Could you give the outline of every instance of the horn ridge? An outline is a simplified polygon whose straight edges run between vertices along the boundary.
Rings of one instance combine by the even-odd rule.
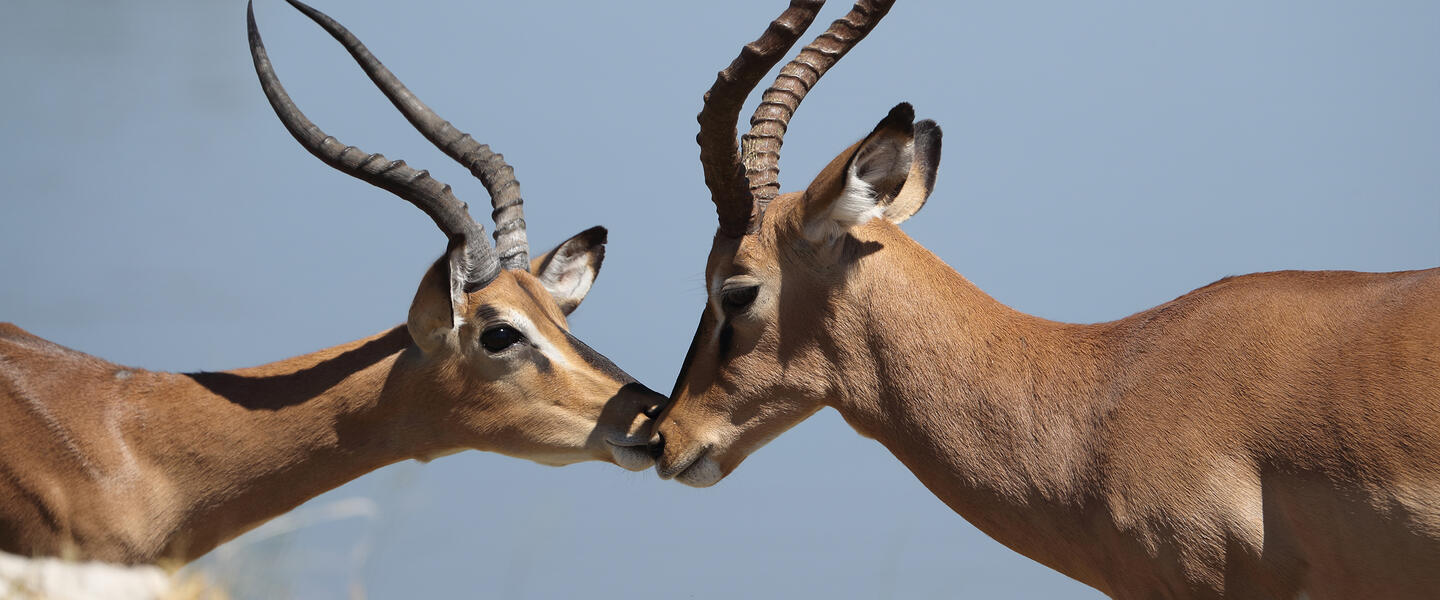
[[[495,225],[495,250],[506,270],[529,270],[529,250],[523,211],[523,199],[512,167],[505,162],[503,155],[493,152],[488,145],[482,144],[441,117],[416,96],[386,67],[368,49],[355,35],[328,15],[298,0],[286,0],[293,6],[319,25],[341,44],[377,87],[419,132],[444,153],[465,167],[479,180],[490,196],[493,209],[492,218]]]
[[[755,204],[753,229],[763,217],[764,209],[779,193],[779,157],[788,124],[803,100],[828,70],[874,29],[894,4],[894,0],[858,0],[847,14],[836,20],[812,42],[803,48],[796,57],[781,69],[774,82],[762,95],[761,101],[750,121],[751,128],[741,139],[741,152],[750,193]]]
[[[346,174],[386,190],[420,208],[445,233],[452,243],[464,243],[464,261],[465,287],[473,289],[489,283],[499,274],[500,264],[484,239],[484,228],[471,218],[466,205],[454,196],[450,186],[431,177],[427,171],[412,169],[402,160],[391,160],[380,154],[369,154],[357,147],[346,145],[311,122],[294,103],[275,74],[254,19],[252,1],[247,6],[247,28],[253,62],[263,91],[280,121],[302,147],[326,164]]]
[[[700,155],[706,185],[716,206],[720,234],[733,237],[743,236],[750,222],[755,205],[749,189],[741,146],[736,139],[739,114],[745,100],[758,83],[789,50],[812,23],[825,0],[792,0],[788,8],[768,25],[761,37],[743,46],[739,55],[724,69],[717,73],[716,80],[705,94],[703,107],[697,118],[700,128],[696,138],[701,150]]]

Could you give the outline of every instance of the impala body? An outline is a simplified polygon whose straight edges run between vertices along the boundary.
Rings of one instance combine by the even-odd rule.
[[[517,180],[503,158],[456,129],[419,101],[342,26],[306,5],[291,1],[343,44],[372,79],[422,134],[477,175],[491,194],[497,231],[494,249],[449,187],[399,162],[343,145],[310,122],[290,100],[273,71],[250,13],[250,48],[263,89],[283,124],[306,149],[331,166],[396,194],[425,212],[449,238],[448,250],[423,276],[404,325],[361,340],[258,367],[215,373],[162,373],[120,366],[40,339],[11,324],[0,324],[0,551],[23,555],[58,555],[125,563],[187,561],[316,495],[381,466],[411,458],[425,460],[467,448],[493,451],[553,465],[600,459],[637,471],[654,463],[644,448],[652,415],[663,399],[569,334],[566,317],[583,300],[602,264],[606,231],[591,227],[531,261]]]
[[[947,505],[1006,546],[1117,598],[1431,598],[1440,596],[1440,269],[1391,273],[1281,271],[1228,278],[1126,319],[1093,325],[1058,323],[1018,312],[995,301],[902,232],[898,225],[915,214],[930,195],[940,157],[940,128],[899,104],[862,140],[839,154],[803,191],[779,195],[776,168],[784,126],[814,82],[877,23],[892,3],[863,0],[779,73],[737,149],[732,126],[746,94],[806,29],[820,3],[798,0],[716,80],[701,114],[701,158],[720,220],[705,271],[709,301],[653,441],[659,476],[702,487],[716,484],[762,445],[827,405],[837,410],[857,431],[882,443]]]

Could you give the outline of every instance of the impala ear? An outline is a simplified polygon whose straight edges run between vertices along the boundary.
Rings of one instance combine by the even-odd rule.
[[[896,223],[905,221],[923,205],[933,187],[940,146],[940,130],[931,120],[913,124],[914,110],[907,102],[895,106],[865,139],[844,151],[827,166],[805,192],[806,236],[816,241],[835,237],[852,227],[882,216]]]
[[[942,132],[936,122],[926,119],[913,125],[912,159],[908,175],[896,196],[884,207],[884,215],[887,220],[897,224],[903,223],[916,213],[926,202],[933,189],[940,160]]]
[[[427,354],[439,351],[458,342],[455,334],[457,327],[463,320],[459,311],[463,310],[465,295],[463,289],[464,271],[455,265],[461,265],[465,248],[463,241],[452,241],[445,255],[441,256],[426,272],[412,301],[406,326],[414,342]]]
[[[608,234],[604,227],[596,226],[577,234],[531,262],[531,271],[548,291],[566,316],[576,309],[588,293],[600,269],[603,260]]]

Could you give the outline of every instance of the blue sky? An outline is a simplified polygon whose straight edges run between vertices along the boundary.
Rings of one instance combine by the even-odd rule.
[[[1227,275],[1283,268],[1397,270],[1440,265],[1440,5],[1432,2],[1217,2],[1186,6],[1139,2],[967,2],[902,0],[871,37],[830,72],[802,106],[786,138],[781,185],[794,190],[902,99],[945,128],[945,149],[935,194],[905,229],[980,287],[1012,307],[1052,319],[1089,322],[1117,319]],[[0,23],[0,181],[7,192],[0,213],[0,317],[62,344],[124,364],[162,370],[217,370],[263,363],[368,335],[402,322],[421,273],[443,249],[442,236],[414,207],[314,161],[284,132],[258,89],[245,42],[243,1],[145,0],[120,4],[17,0]],[[1093,598],[1099,595],[993,543],[936,500],[887,452],[826,410],[760,451],[723,484],[699,491],[598,463],[555,469],[477,452],[383,469],[301,507],[299,530],[246,537],[201,563],[245,597],[343,598],[358,584],[372,597],[833,597]],[[316,2],[360,36],[427,104],[510,159],[523,186],[532,243],[547,247],[595,223],[611,228],[607,261],[592,294],[571,320],[575,333],[655,389],[669,389],[703,302],[702,269],[715,223],[693,142],[701,94],[724,65],[784,6],[779,0],[729,2],[519,3],[416,0],[403,4]],[[487,203],[482,188],[411,129],[328,36],[280,0],[261,0],[255,10],[277,71],[301,107],[324,129],[351,144],[429,169],[475,206]],[[832,2],[815,29],[849,8]]]

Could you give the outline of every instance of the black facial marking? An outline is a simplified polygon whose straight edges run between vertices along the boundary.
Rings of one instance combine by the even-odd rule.
[[[594,350],[566,331],[565,335],[572,348],[586,363],[621,383],[628,383],[636,381],[607,358]]]
[[[670,396],[671,400],[677,396],[685,380],[700,343],[701,336],[704,330],[705,322],[703,314],[701,320],[698,325],[689,348],[683,362]]]
[[[733,326],[727,321],[721,328],[718,338],[718,352],[717,359],[723,361],[728,354],[732,344],[733,334]]]
[[[493,306],[487,304],[481,306],[477,309],[475,314],[478,320],[483,323],[500,320],[500,312]]]

